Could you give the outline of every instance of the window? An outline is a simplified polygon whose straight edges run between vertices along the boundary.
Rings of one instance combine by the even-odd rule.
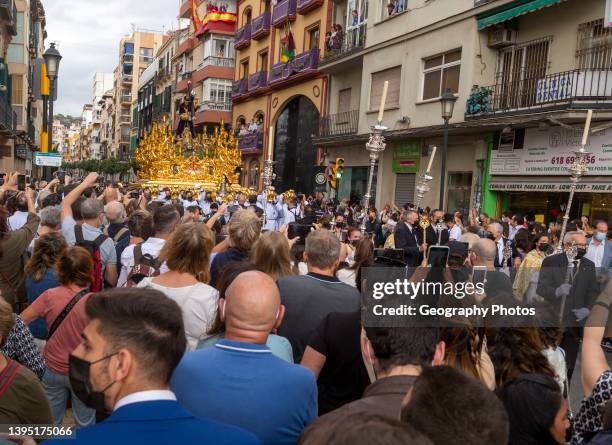
[[[315,49],[319,47],[319,28],[320,27],[316,26],[307,30],[307,45],[308,45],[306,49],[310,50]]]
[[[268,51],[264,51],[259,54],[258,59],[258,71],[267,71],[268,65]]]
[[[578,31],[578,42],[576,55],[577,61],[577,65],[579,69],[597,69],[608,70],[612,68],[612,28],[605,28],[603,19],[599,19],[591,22],[580,24]]]
[[[381,100],[384,83],[385,81],[389,81],[388,91],[385,108],[393,108],[399,106],[401,75],[401,66],[399,66],[375,73],[372,73],[372,77],[369,106],[369,110],[374,111],[378,110]]]
[[[205,62],[208,57],[225,58],[233,58],[234,56],[232,40],[231,38],[215,35],[208,35],[204,43],[204,58]]]
[[[242,17],[243,19],[242,27],[243,26],[244,26],[251,23],[252,11],[250,7],[247,7],[243,13]]]
[[[423,60],[424,67],[423,71],[424,75],[422,100],[439,98],[448,88],[453,93],[458,93],[461,61],[461,49],[457,50]]]
[[[383,5],[381,19],[384,20],[390,17],[401,13],[407,10],[407,0],[382,0]]]
[[[242,62],[241,63],[241,74],[240,78],[243,79],[247,78],[249,74],[249,61],[247,60]]]
[[[23,105],[23,75],[13,75],[12,78],[12,97],[11,97],[13,105]]]
[[[134,51],[134,44],[129,42],[126,42],[124,45],[124,54],[129,54],[133,55]]]
[[[231,102],[232,85],[232,81],[227,79],[209,78],[204,81],[203,86],[203,96],[205,101],[209,101],[221,103]]]
[[[147,48],[141,47],[139,51],[140,51],[140,62],[148,63],[152,61],[153,59],[153,49],[151,48]]]
[[[350,111],[351,99],[351,88],[347,88],[339,91],[338,108],[338,113],[345,113],[349,111]]]

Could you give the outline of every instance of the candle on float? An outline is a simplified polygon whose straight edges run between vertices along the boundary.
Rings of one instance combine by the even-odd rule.
[[[585,124],[583,136],[582,141],[582,146],[588,145],[587,144],[590,130],[590,126],[593,112],[590,108],[587,113],[587,116]]]
[[[267,159],[272,159],[273,148],[274,128],[273,126],[270,126],[269,129],[268,152],[267,155]]]
[[[431,154],[430,157],[426,172],[427,173],[429,173],[431,169],[436,152],[437,148],[437,146],[433,146],[433,149]]]
[[[379,111],[378,118],[378,122],[381,123],[383,118],[384,111],[385,105],[388,89],[389,82],[385,81],[384,83],[380,106]]]

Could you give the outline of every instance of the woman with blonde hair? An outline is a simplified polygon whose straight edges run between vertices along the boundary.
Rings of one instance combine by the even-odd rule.
[[[214,245],[214,234],[206,225],[197,223],[188,223],[179,226],[165,244],[160,253],[160,261],[165,262],[169,271],[158,276],[145,278],[136,286],[140,288],[152,288],[160,291],[175,301],[182,309],[188,348],[194,351],[199,340],[206,337],[206,332],[212,325],[215,318],[218,301],[218,291],[207,284],[209,280],[209,267],[210,255]]]
[[[276,281],[283,276],[294,275],[291,265],[290,250],[290,246],[286,236],[279,232],[272,231],[263,233],[259,238],[255,244],[251,256],[252,262],[262,271],[268,274]]]

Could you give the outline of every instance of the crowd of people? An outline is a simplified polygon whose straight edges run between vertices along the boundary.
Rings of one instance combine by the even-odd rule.
[[[19,191],[16,174],[7,174],[0,193],[0,424],[76,424],[75,443],[244,444],[487,444],[612,444],[612,373],[605,354],[612,350],[611,285],[612,243],[607,221],[570,220],[561,240],[561,218],[546,227],[532,216],[506,211],[499,219],[473,210],[470,215],[391,204],[381,210],[345,200],[329,199],[324,193],[237,195],[230,201],[213,191],[152,189],[105,181],[94,172],[79,180],[59,173],[51,182],[37,181]],[[494,300],[536,305],[545,301],[556,310],[557,323],[528,326],[483,327],[462,319],[446,325],[414,327],[369,326],[362,321],[367,269],[391,266],[405,268],[414,280],[473,281],[484,275],[486,296],[469,304],[488,305]],[[449,254],[438,275],[427,258],[431,246],[446,246]],[[579,405],[571,407],[570,392],[584,395]],[[17,443],[30,443],[28,438],[5,438]]]

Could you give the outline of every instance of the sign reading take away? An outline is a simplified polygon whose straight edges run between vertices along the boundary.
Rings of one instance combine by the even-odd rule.
[[[39,166],[56,167],[61,167],[62,163],[62,155],[59,153],[35,152],[34,157],[34,161],[35,165]]]

